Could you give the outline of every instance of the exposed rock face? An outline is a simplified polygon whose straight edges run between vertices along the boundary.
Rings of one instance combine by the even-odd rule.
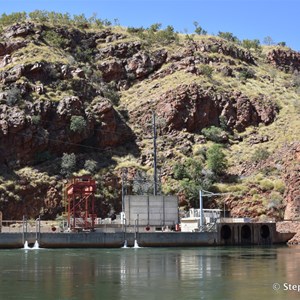
[[[53,161],[56,168],[60,163],[59,157],[66,152],[75,152],[80,169],[91,153],[80,153],[82,146],[92,151],[124,146],[118,150],[127,155],[125,143],[130,143],[130,149],[138,145],[142,153],[136,160],[143,166],[152,167],[152,154],[144,140],[143,133],[137,131],[138,141],[124,119],[143,125],[150,121],[152,109],[161,121],[160,129],[166,138],[158,144],[158,152],[169,160],[178,159],[173,149],[187,156],[193,152],[195,144],[205,143],[206,139],[198,134],[202,129],[214,125],[219,127],[221,118],[229,130],[244,131],[248,126],[273,123],[279,109],[266,95],[250,96],[238,91],[240,82],[233,80],[232,90],[214,75],[221,71],[223,77],[236,77],[245,70],[256,70],[256,60],[250,52],[237,45],[215,37],[203,37],[204,40],[175,43],[171,45],[174,49],[145,45],[142,40],[132,41],[135,36],[116,33],[109,29],[87,31],[65,26],[54,27],[27,22],[4,28],[1,34],[0,53],[0,169],[17,172],[19,167],[35,164],[40,169],[45,163],[48,173]],[[20,219],[23,215],[36,216],[42,210],[45,217],[54,218],[62,210],[61,175],[50,175],[39,182],[18,173],[15,178],[18,188],[1,189],[1,184],[7,180],[0,173],[0,210],[4,210],[5,216]],[[297,201],[299,185],[297,177],[298,168],[287,168],[285,174],[288,187],[286,191],[287,206],[286,217],[293,218],[300,214]],[[299,70],[298,54],[276,52],[268,55],[269,62],[286,70]],[[112,190],[116,188],[113,200],[103,199],[101,211],[103,215],[119,208],[118,193],[120,186],[114,184],[116,174],[104,175],[102,184]],[[198,83],[175,85],[167,76],[178,71],[179,75],[187,73]],[[238,198],[227,202],[237,216],[247,213],[238,205]],[[83,125],[74,131],[70,128],[72,117],[80,118]],[[161,175],[166,178],[172,174],[172,164],[166,163]],[[39,59],[39,53],[49,46],[44,54],[54,50],[52,59]],[[254,137],[250,144],[270,141],[268,136]],[[143,89],[144,81],[146,90],[134,96],[140,103],[131,102],[130,95]],[[262,203],[252,202],[252,214]],[[213,70],[212,79],[205,74],[205,68]],[[123,103],[122,91],[131,88]],[[121,118],[115,106],[119,105],[123,108]],[[209,80],[209,85],[216,83],[216,87],[204,88]],[[112,167],[110,160],[104,167]],[[229,141],[226,133],[223,141]],[[42,176],[39,169],[36,176]],[[299,151],[295,147],[294,156]],[[163,78],[162,83],[155,79]],[[56,169],[53,174],[60,173]],[[149,96],[151,100],[144,99]]]
[[[37,31],[36,25],[30,22],[28,22],[24,24],[15,24],[7,28],[4,34],[5,37],[9,39],[10,38],[21,37],[25,37],[28,35],[35,33],[36,29]]]
[[[288,242],[289,245],[300,244],[300,221],[290,222],[284,221],[286,222],[280,222],[276,224],[276,231],[284,233],[296,233],[294,237],[290,240]]]
[[[96,60],[98,60],[107,58],[112,57],[120,59],[124,59],[129,58],[133,55],[140,51],[142,46],[140,42],[136,42],[126,43],[122,42],[114,45],[110,45],[107,47],[100,49],[98,54],[96,56]]]
[[[67,151],[76,151],[76,145],[92,139],[93,146],[103,149],[109,146],[112,147],[134,140],[134,136],[127,125],[123,122],[109,101],[104,98],[97,98],[91,105],[85,109],[82,101],[77,97],[67,97],[57,103],[48,101],[34,103],[33,105],[28,107],[28,114],[16,107],[10,107],[4,104],[0,105],[0,163],[5,163],[12,166],[22,166],[34,161],[37,155],[47,151],[51,153],[60,154]],[[79,132],[75,132],[70,129],[71,116],[83,116],[87,125]],[[35,115],[39,119],[34,119]]]
[[[217,94],[213,89],[209,90],[204,90],[199,86],[195,84],[189,85],[181,85],[172,90],[168,91],[157,99],[156,109],[157,113],[164,121],[163,129],[168,132],[175,130],[180,130],[185,129],[189,132],[200,132],[203,128],[211,126],[220,126],[220,116],[223,117],[229,129],[235,129],[242,132],[247,126],[254,125],[258,125],[259,123],[268,124],[274,119],[278,110],[275,104],[270,101],[258,101],[261,99],[250,99],[240,93],[231,93]],[[136,118],[142,123],[146,122],[145,119],[149,117],[150,106],[145,105],[141,108],[142,115]]]
[[[26,46],[28,42],[24,40],[20,41],[12,41],[8,42],[0,43],[0,58],[5,55],[10,54],[15,51],[21,48]]]
[[[210,52],[222,54],[231,57],[235,59],[239,59],[249,64],[255,64],[255,60],[251,53],[248,51],[231,44],[226,43],[222,40],[214,38],[210,38],[210,39],[204,41],[196,42],[191,42],[190,45],[190,49],[189,47],[187,51],[189,51],[195,53],[196,51],[205,52]]]
[[[287,187],[285,192],[286,208],[285,212],[284,219],[289,220],[294,220],[300,217],[300,176],[299,178],[300,171],[300,144],[292,144],[289,148],[284,156],[284,167],[285,165],[284,174],[284,179],[286,183]]]
[[[275,49],[273,50],[267,54],[267,61],[271,64],[280,69],[287,72],[300,71],[300,53],[292,50]]]
[[[102,73],[103,78],[105,82],[125,80],[124,79],[131,81],[137,79],[142,79],[146,77],[152,73],[160,68],[167,59],[167,51],[163,50],[159,50],[149,54],[144,51],[140,51],[132,56],[126,59],[119,59],[113,58],[100,63],[98,66],[98,68]]]

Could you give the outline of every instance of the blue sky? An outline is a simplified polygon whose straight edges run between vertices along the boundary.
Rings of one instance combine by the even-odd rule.
[[[36,9],[65,12],[72,14],[79,14],[83,13],[87,16],[97,13],[98,18],[113,20],[117,18],[122,26],[147,27],[154,23],[162,23],[163,27],[169,25],[173,25],[176,31],[183,32],[186,30],[192,33],[194,29],[193,22],[196,21],[209,33],[216,34],[220,31],[226,31],[231,32],[240,39],[260,39],[262,42],[265,36],[271,36],[275,43],[284,41],[295,50],[300,51],[300,38],[299,34],[300,26],[300,0],[122,0],[5,0],[0,0],[1,5],[0,13],[7,13],[19,11],[25,11],[29,12]]]

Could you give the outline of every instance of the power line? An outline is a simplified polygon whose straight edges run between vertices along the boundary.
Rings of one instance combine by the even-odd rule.
[[[97,147],[80,144],[78,144],[70,142],[58,140],[57,139],[47,138],[48,141],[51,141],[57,143],[80,147],[94,150],[104,152],[108,152],[112,154],[112,153],[121,154],[125,154],[111,149],[104,149]],[[32,135],[22,133],[18,132],[20,133],[15,133],[16,135],[20,135],[26,137],[32,137]],[[35,136],[35,138],[42,139],[43,139],[44,141],[45,137]]]
[[[121,132],[106,130],[99,128],[100,129],[93,128],[93,132],[94,131],[98,132],[111,133],[119,135],[128,136],[133,136],[134,134],[134,132],[132,133]],[[48,123],[52,124],[54,122],[52,121],[41,120],[42,125],[44,123]],[[131,131],[131,128],[125,124],[119,124],[118,126],[126,128],[127,126]],[[46,128],[42,127],[45,129],[48,129]]]

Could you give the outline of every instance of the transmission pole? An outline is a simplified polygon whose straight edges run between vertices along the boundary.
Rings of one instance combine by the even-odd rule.
[[[154,191],[153,193],[155,197],[157,194],[157,153],[156,140],[157,136],[156,131],[156,116],[154,110],[152,113],[153,131],[153,156],[154,164],[153,162],[154,168]]]

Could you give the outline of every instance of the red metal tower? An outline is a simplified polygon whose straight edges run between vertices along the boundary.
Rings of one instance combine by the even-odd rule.
[[[71,178],[66,185],[65,190],[65,195],[67,200],[68,218],[68,223],[71,230],[93,230],[95,226],[95,219],[96,217],[94,209],[95,207],[95,201],[96,183],[89,174],[84,176],[76,177]]]

